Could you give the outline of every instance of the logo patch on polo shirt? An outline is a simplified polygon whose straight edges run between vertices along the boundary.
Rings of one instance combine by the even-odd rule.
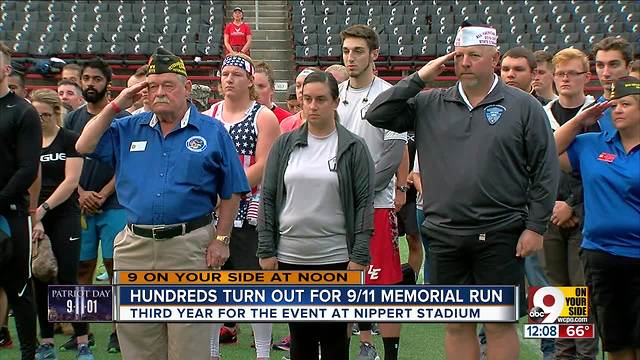
[[[506,109],[506,108],[500,105],[491,105],[486,107],[484,111],[485,113],[485,117],[489,124],[492,125],[496,124],[501,118],[502,115]]]
[[[205,150],[207,146],[207,143],[205,139],[201,136],[192,136],[187,140],[185,144],[187,149],[194,152],[201,152]]]
[[[612,163],[615,159],[617,156],[614,154],[606,153],[604,152],[599,154],[597,159],[605,162]]]

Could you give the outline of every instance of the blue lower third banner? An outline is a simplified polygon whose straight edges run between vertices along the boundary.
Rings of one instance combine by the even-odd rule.
[[[164,321],[179,322],[227,322],[231,321],[248,322],[359,321],[382,322],[513,322],[518,320],[518,288],[511,286],[470,286],[450,287],[428,286],[195,286],[166,286],[160,285],[134,286],[122,285],[116,287],[116,305],[114,315],[115,321],[152,322]]]
[[[111,322],[113,313],[113,288],[109,285],[48,285],[48,320],[51,322]]]

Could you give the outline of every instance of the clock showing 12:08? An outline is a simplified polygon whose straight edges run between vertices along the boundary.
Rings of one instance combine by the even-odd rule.
[[[48,285],[48,320],[51,322],[112,322],[113,294],[112,287],[109,285]]]

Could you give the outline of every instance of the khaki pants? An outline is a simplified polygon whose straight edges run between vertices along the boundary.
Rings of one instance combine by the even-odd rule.
[[[213,225],[207,225],[182,236],[161,240],[156,240],[135,235],[127,228],[118,234],[114,241],[114,270],[208,270],[205,257],[207,247],[214,235],[215,231]],[[117,323],[117,331],[123,360],[180,360],[184,359],[197,360],[210,360],[210,348],[209,339],[214,325],[207,323]]]

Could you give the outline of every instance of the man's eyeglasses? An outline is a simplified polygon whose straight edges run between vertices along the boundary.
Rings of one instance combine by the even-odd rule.
[[[587,73],[586,71],[579,72],[575,71],[567,71],[565,72],[555,72],[553,75],[554,77],[559,78],[561,79],[565,77],[565,76],[570,79],[574,79],[580,75]]]

